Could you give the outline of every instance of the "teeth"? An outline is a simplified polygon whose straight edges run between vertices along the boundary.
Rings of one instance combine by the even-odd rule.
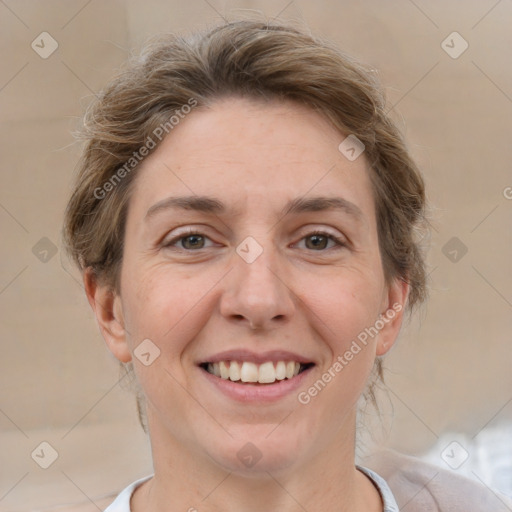
[[[270,361],[258,365],[254,363],[246,361],[242,362],[232,361],[221,361],[217,363],[208,363],[207,367],[207,371],[212,374],[225,380],[238,381],[249,383],[260,383],[264,384],[273,383],[278,380],[290,379],[299,374],[301,366],[300,363],[292,361],[278,361],[275,365]]]
[[[282,380],[286,378],[286,366],[285,362],[281,361],[279,361],[276,366],[276,379],[278,380]]]
[[[240,372],[242,382],[258,382],[258,368],[256,364],[249,362],[243,362]]]
[[[239,365],[236,361],[232,361],[229,368],[229,380],[233,381],[237,381],[241,379],[240,371],[240,367]]]
[[[271,383],[275,382],[276,378],[276,372],[274,366],[272,362],[267,362],[260,365],[259,370],[258,378],[258,382],[263,383]]]
[[[228,365],[223,361],[222,360],[219,364],[220,374],[221,378],[225,379],[229,379],[230,370],[229,369]]]

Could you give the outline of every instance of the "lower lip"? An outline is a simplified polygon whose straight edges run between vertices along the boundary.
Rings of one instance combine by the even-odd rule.
[[[285,379],[269,384],[258,384],[246,383],[242,384],[218,377],[208,372],[202,368],[199,368],[200,372],[206,377],[209,382],[225,395],[234,400],[245,403],[270,402],[277,401],[292,393],[298,389],[307,377],[309,373],[314,367],[310,367],[291,379]]]

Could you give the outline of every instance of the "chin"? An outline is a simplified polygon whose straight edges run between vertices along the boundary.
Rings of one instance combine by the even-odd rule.
[[[248,477],[269,477],[268,473],[278,474],[282,471],[288,470],[299,463],[297,455],[304,455],[305,449],[304,443],[302,443],[284,427],[282,432],[278,433],[279,425],[275,432],[271,432],[277,426],[267,424],[255,426],[240,431],[227,442],[223,440],[217,445],[218,450],[212,451],[213,446],[208,446],[208,453],[224,470]]]

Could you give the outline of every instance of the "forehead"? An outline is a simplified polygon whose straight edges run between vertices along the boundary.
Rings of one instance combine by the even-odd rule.
[[[137,175],[131,209],[148,208],[170,195],[191,195],[220,197],[237,213],[253,204],[265,204],[270,208],[282,210],[284,204],[298,197],[340,195],[368,214],[373,212],[373,197],[364,153],[354,161],[350,161],[337,149],[346,136],[333,127],[323,116],[309,108],[292,102],[267,102],[228,97],[208,107],[197,108],[180,121],[154,152],[142,162]]]

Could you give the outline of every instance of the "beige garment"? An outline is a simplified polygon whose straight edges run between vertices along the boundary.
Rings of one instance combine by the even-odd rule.
[[[385,479],[393,493],[401,512],[512,512],[512,500],[476,481],[460,476],[456,472],[428,464],[416,458],[405,456],[393,451],[385,451],[364,459],[361,464],[373,470]]]

